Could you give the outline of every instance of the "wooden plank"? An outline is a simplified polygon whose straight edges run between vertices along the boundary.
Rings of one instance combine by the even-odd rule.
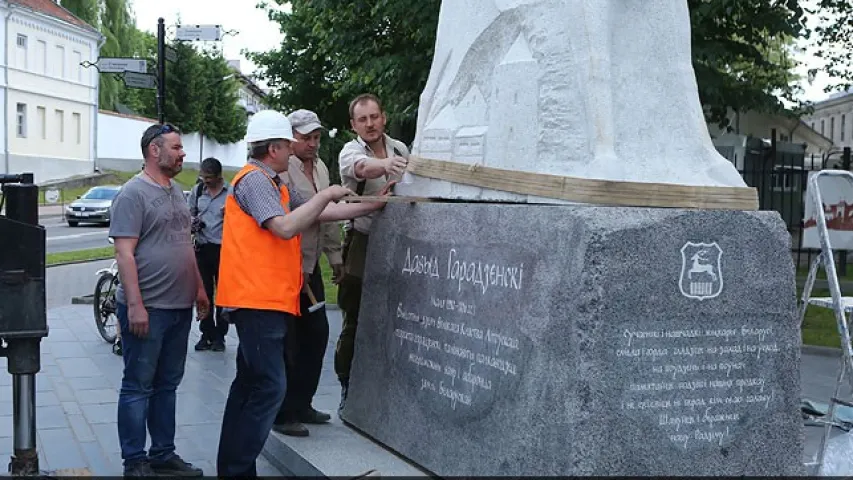
[[[658,183],[625,182],[590,179],[509,170],[423,158],[411,155],[408,168],[411,173],[430,178],[491,189],[581,203],[645,207],[739,210],[758,210],[757,189],[749,187],[723,187],[679,185]]]
[[[424,197],[406,196],[399,196],[395,195],[387,196],[357,196],[349,195],[342,198],[341,201],[357,203],[362,202],[375,202],[398,203],[411,203],[434,202],[438,200],[436,199]]]

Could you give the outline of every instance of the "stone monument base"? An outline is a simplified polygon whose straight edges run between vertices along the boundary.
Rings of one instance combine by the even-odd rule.
[[[430,203],[424,204],[389,204],[375,222],[371,235],[349,395],[342,419],[419,466],[438,475],[802,475],[803,428],[800,413],[800,331],[796,316],[795,281],[788,233],[778,213],[581,206]]]

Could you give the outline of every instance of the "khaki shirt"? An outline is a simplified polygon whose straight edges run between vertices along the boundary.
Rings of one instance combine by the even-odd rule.
[[[359,162],[371,158],[376,158],[375,154],[362,138],[358,137],[344,145],[339,155],[339,165],[342,185],[356,193],[358,184],[362,179],[357,177],[355,173],[355,165]],[[385,135],[386,159],[398,155],[407,159],[410,153],[404,143]],[[387,174],[374,179],[367,179],[363,195],[367,196],[378,194],[388,181]],[[356,230],[364,234],[369,234],[372,220],[379,212],[375,211],[365,216],[359,217],[354,220],[354,226]]]
[[[314,224],[302,232],[301,245],[304,273],[313,273],[315,266],[319,260],[321,253],[325,253],[330,264],[342,264],[340,225],[336,222],[324,222]],[[313,175],[314,185],[305,174],[304,163],[297,157],[292,155],[289,160],[288,171],[278,175],[286,183],[291,191],[295,191],[307,201],[315,195],[318,191],[329,187],[330,183],[328,168],[319,157],[314,163]]]

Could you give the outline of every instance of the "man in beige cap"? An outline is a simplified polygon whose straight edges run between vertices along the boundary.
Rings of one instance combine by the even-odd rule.
[[[330,421],[330,415],[314,409],[311,404],[317,389],[329,335],[329,326],[325,306],[311,312],[312,303],[307,293],[309,288],[318,302],[323,302],[325,298],[324,285],[319,265],[320,253],[325,253],[336,279],[342,277],[343,267],[341,252],[341,230],[337,222],[317,223],[302,233],[301,247],[305,288],[300,297],[302,316],[292,318],[292,325],[288,325],[286,356],[285,360],[288,385],[286,396],[277,415],[273,429],[283,434],[293,436],[307,436],[310,432],[304,424],[321,424]],[[279,175],[292,191],[296,191],[307,200],[330,185],[328,168],[318,156],[320,141],[325,130],[316,114],[310,110],[299,109],[288,115],[296,141],[292,145],[293,153],[290,157],[288,170]]]

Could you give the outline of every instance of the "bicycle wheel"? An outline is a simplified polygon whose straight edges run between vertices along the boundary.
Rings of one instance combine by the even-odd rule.
[[[117,287],[117,283],[113,274],[105,273],[99,277],[95,287],[93,306],[96,326],[101,337],[108,343],[114,343],[116,336],[116,329],[118,324],[118,320],[116,314],[116,305],[115,296]]]

